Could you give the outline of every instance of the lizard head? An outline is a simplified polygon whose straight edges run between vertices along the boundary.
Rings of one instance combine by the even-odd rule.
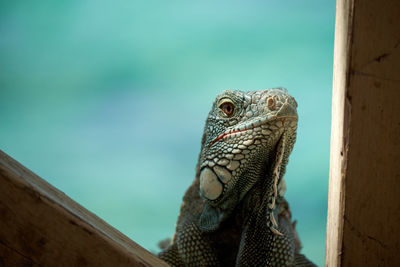
[[[298,116],[296,110],[297,104],[293,97],[283,88],[275,88],[273,89],[247,92],[228,90],[217,96],[206,121],[200,156],[200,194],[206,201],[200,220],[200,228],[206,231],[216,229],[221,221],[225,219],[255,184],[260,184],[265,188],[268,204],[273,208],[277,194],[284,194],[284,185],[283,176],[289,155],[295,142]]]

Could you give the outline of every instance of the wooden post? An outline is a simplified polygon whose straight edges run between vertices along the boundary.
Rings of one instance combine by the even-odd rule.
[[[11,158],[0,150],[0,266],[169,266],[163,262],[77,203]]]
[[[396,0],[381,1],[377,0],[362,1],[358,0],[337,0],[337,7],[335,37],[331,145],[328,209],[326,266],[400,266],[400,107],[400,1]]]

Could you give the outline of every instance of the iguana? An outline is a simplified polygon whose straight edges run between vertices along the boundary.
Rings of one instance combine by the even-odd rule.
[[[301,247],[287,202],[283,197],[286,189],[283,177],[289,157],[295,142],[298,117],[296,109],[297,104],[294,98],[283,88],[247,92],[227,90],[218,95],[207,118],[201,145],[201,151],[196,169],[196,178],[184,195],[176,227],[176,231],[169,246],[158,256],[172,266],[316,266],[299,253]]]

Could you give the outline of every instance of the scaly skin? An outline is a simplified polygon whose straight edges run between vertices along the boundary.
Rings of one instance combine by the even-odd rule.
[[[299,253],[300,244],[287,202],[283,197],[285,190],[283,175],[296,138],[297,118],[297,104],[284,88],[274,88],[274,89],[246,92],[226,90],[216,98],[206,122],[195,180],[185,194],[174,237],[169,247],[158,255],[172,266],[315,266]]]

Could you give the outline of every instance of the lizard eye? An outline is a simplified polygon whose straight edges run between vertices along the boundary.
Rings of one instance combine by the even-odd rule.
[[[234,114],[235,108],[235,107],[232,101],[228,99],[222,99],[220,102],[219,106],[218,106],[221,111],[226,115],[224,116],[230,117]]]

